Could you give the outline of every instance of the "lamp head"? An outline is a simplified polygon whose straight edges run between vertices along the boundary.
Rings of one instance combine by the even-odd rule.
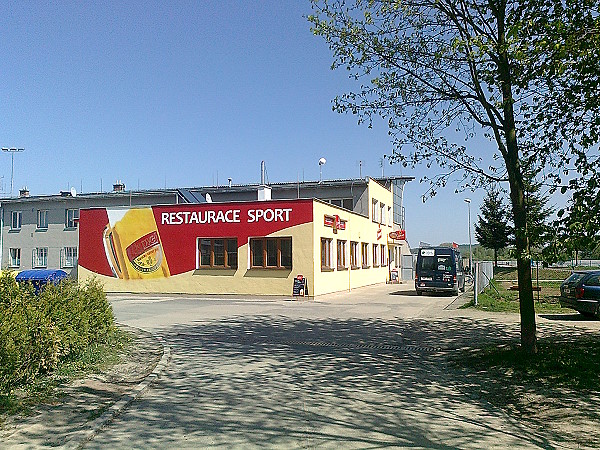
[[[324,165],[326,163],[326,159],[323,157],[319,159],[319,162],[318,162],[320,166]]]

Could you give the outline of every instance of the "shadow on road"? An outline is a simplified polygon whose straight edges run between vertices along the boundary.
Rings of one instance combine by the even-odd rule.
[[[559,321],[583,322],[594,322],[598,319],[594,317],[585,316],[576,312],[575,314],[539,314],[539,316],[545,319]]]
[[[205,446],[310,447],[335,444],[344,447],[382,447],[391,446],[427,448],[554,447],[552,440],[558,437],[547,432],[542,437],[514,418],[507,427],[506,417],[476,393],[504,381],[487,378],[486,373],[468,374],[460,373],[447,363],[447,355],[485,343],[502,344],[518,342],[518,327],[460,318],[442,321],[337,319],[301,320],[269,316],[253,316],[163,329],[160,334],[172,348],[173,360],[167,372],[151,392],[137,402],[115,428],[122,431],[99,436],[94,446],[127,445],[135,447],[159,442],[162,447],[179,444],[183,436],[188,444]],[[567,393],[566,401],[576,401],[576,393]]]

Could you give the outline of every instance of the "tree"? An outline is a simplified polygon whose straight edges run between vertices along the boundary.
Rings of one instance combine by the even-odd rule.
[[[481,213],[475,226],[475,233],[479,244],[486,248],[494,250],[494,266],[497,267],[498,255],[498,251],[506,247],[510,241],[510,236],[512,232],[511,228],[508,224],[508,219],[500,192],[494,189],[489,189],[481,209]]]
[[[574,255],[576,266],[580,253],[595,254],[600,246],[600,186],[596,178],[590,178],[582,188],[574,192],[571,199],[565,208],[558,211],[559,218],[553,223],[556,230],[556,237],[552,245],[545,251],[553,260],[559,259],[561,254],[568,254],[570,259]]]
[[[533,0],[524,2],[500,0],[356,0],[348,5],[343,1],[313,0],[313,14],[309,18],[314,33],[325,38],[333,54],[333,68],[345,67],[353,78],[362,82],[359,90],[336,97],[333,108],[339,112],[351,112],[370,126],[374,117],[379,116],[387,121],[395,149],[390,159],[412,166],[421,162],[439,167],[439,173],[421,180],[430,182],[429,196],[455,178],[459,189],[473,189],[493,183],[507,183],[511,202],[517,259],[521,322],[521,343],[524,350],[533,353],[537,351],[535,317],[527,236],[527,215],[522,161],[537,161],[543,166],[560,167],[573,158],[586,167],[586,150],[597,135],[585,141],[577,129],[571,136],[564,132],[571,124],[563,122],[559,133],[546,133],[533,126],[533,119],[539,117],[539,123],[551,123],[550,117],[561,117],[557,110],[566,105],[557,103],[552,90],[559,88],[567,101],[573,85],[565,71],[559,73],[567,88],[547,79],[549,74],[562,66],[563,59],[548,42],[557,36],[563,36],[565,29],[575,32],[582,21],[581,14],[555,15],[554,10],[561,0]],[[485,153],[480,147],[470,148],[468,140],[480,131],[493,142],[493,149]],[[584,35],[581,41],[570,41],[566,53],[576,61],[588,39]],[[463,133],[467,140],[466,144],[458,144],[448,137],[453,132]],[[583,99],[578,104],[584,111],[598,104]],[[578,10],[587,0],[578,3],[569,0],[567,7]],[[598,67],[588,60],[582,67],[598,72]],[[545,67],[537,66],[540,59],[547,63]],[[597,17],[598,5],[592,2]],[[590,84],[587,92],[595,92]],[[568,72],[578,71],[570,66]]]
[[[529,255],[540,254],[542,249],[549,243],[552,238],[552,228],[549,222],[554,209],[548,205],[549,200],[547,188],[545,192],[541,191],[544,187],[542,183],[536,180],[536,176],[534,172],[530,170],[525,170],[524,176],[525,188],[525,206],[527,214],[527,235],[528,247],[527,251]]]

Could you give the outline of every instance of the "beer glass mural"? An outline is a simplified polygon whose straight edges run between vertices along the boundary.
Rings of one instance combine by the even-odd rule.
[[[151,208],[125,210],[107,210],[109,222],[103,233],[104,248],[108,262],[114,276],[123,279],[150,278],[170,277],[169,268],[164,253],[154,216]]]

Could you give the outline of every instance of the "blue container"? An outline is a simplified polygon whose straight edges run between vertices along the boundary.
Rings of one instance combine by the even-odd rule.
[[[31,282],[34,288],[37,295],[43,287],[50,283],[55,285],[68,276],[67,273],[61,270],[43,269],[34,269],[30,270],[26,270],[19,273],[15,278],[17,282]]]

